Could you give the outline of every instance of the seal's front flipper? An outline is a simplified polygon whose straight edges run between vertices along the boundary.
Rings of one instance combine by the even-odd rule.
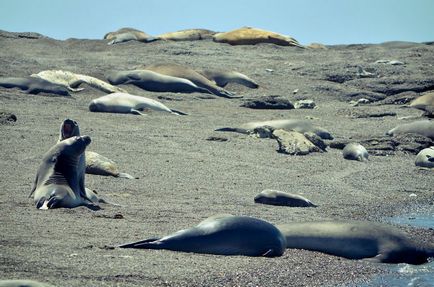
[[[153,249],[160,249],[162,248],[158,246],[161,244],[158,240],[161,238],[151,238],[153,239],[148,239],[146,240],[129,243],[117,246],[120,248],[134,248]]]
[[[145,116],[147,115],[143,113],[138,110],[134,109],[131,109],[130,111],[132,114]]]
[[[133,179],[138,179],[138,177],[134,177],[127,173],[120,173],[116,176],[120,178]]]

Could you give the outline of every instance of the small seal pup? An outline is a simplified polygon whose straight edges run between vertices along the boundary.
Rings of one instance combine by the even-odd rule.
[[[110,73],[107,78],[110,83],[114,85],[127,84],[132,84],[140,88],[148,91],[161,92],[169,92],[192,93],[196,92],[203,93],[210,93],[209,91],[203,88],[199,87],[191,81],[183,78],[165,75],[151,71],[141,69],[143,70],[139,70],[121,71]]]
[[[423,95],[413,100],[409,105],[409,107],[415,108],[424,111],[424,115],[430,117],[434,117],[434,92],[432,92]]]
[[[79,168],[79,177],[80,183],[84,188],[84,173],[106,176],[110,176],[130,179],[134,179],[134,177],[126,173],[119,172],[115,162],[95,152],[89,151],[86,150],[84,154],[80,157]],[[70,119],[66,119],[61,123],[60,129],[59,142],[68,138],[75,136],[80,136],[80,131],[78,123],[75,121]],[[90,190],[86,188],[87,196],[90,199],[95,198],[96,194],[95,194]],[[98,198],[98,202],[107,203],[99,199]],[[84,172],[80,173],[82,169]]]
[[[434,257],[434,246],[423,248],[419,246],[409,239],[407,235],[392,227],[382,224],[360,221],[316,221],[312,222],[297,222],[279,225],[276,226],[286,238],[286,247],[291,248],[302,249],[321,252],[350,259],[368,259],[375,262],[421,264],[426,263],[429,257]]]
[[[83,88],[76,88],[83,83],[85,83],[95,88],[104,92],[110,93],[117,92],[127,92],[121,88],[114,86],[99,79],[86,75],[73,73],[68,71],[58,70],[46,70],[40,72],[36,74],[32,74],[31,77],[34,77],[46,80],[54,84],[59,85],[66,87],[69,91],[77,92],[83,90]]]
[[[264,204],[281,206],[300,207],[318,207],[311,202],[311,201],[300,195],[288,193],[276,190],[267,189],[264,190],[256,196],[255,195],[254,202],[256,203],[260,203]]]
[[[139,115],[145,115],[139,111],[150,110],[166,112],[176,115],[188,115],[180,111],[170,109],[160,102],[152,99],[140,96],[133,95],[126,93],[113,93],[98,98],[91,101],[89,105],[89,110],[92,112],[98,112],[121,113],[129,113]]]
[[[349,143],[344,147],[343,151],[343,155],[344,159],[362,161],[367,161],[369,156],[368,152],[364,146],[363,146],[359,143]]]
[[[163,249],[176,251],[223,255],[265,256],[272,257],[281,256],[284,252],[286,244],[284,236],[280,232],[274,225],[263,220],[244,216],[218,215],[207,218],[196,226],[188,229],[181,230],[165,237],[140,241],[118,246],[122,248]]]
[[[300,48],[304,48],[298,41],[291,37],[268,31],[256,28],[248,27],[243,27],[238,29],[234,30],[228,32],[218,33],[213,36],[213,41],[221,43],[227,43],[231,45],[254,45],[260,43],[270,43],[282,46],[295,46]]]
[[[234,71],[230,71],[208,70],[198,70],[198,74],[199,73],[204,76],[208,79],[216,83],[217,86],[221,87],[225,87],[229,83],[235,83],[254,89],[258,88],[259,86],[255,81],[251,79],[247,76],[241,73]]]
[[[86,191],[80,182],[78,171],[80,159],[86,148],[90,144],[91,140],[89,136],[75,136],[59,142],[48,150],[44,156],[42,162],[39,166],[34,184],[30,196],[34,195],[34,201],[38,209],[49,209],[62,207],[71,208],[79,206],[85,206],[95,210],[101,209],[98,205],[92,202],[86,195]]]
[[[236,132],[246,134],[250,134],[256,129],[266,126],[270,127],[274,129],[292,130],[296,131],[300,133],[305,133],[312,132],[319,136],[320,138],[325,139],[333,139],[331,133],[324,129],[313,125],[310,121],[306,120],[292,119],[285,119],[281,120],[274,120],[255,122],[251,122],[243,124],[238,127],[228,127],[216,129],[215,131],[225,131]]]
[[[32,280],[0,280],[0,287],[53,287],[55,286],[45,283],[43,283]]]
[[[162,40],[177,41],[191,41],[198,40],[211,39],[212,37],[216,32],[210,30],[204,29],[186,29],[184,30],[177,31],[173,32],[170,32],[158,35],[157,38]]]
[[[133,40],[146,43],[151,42],[158,40],[158,38],[153,37],[142,31],[136,29],[125,27],[127,28],[122,28],[116,31],[107,33],[104,37],[104,39],[109,40],[108,45],[111,45],[120,43]]]
[[[9,88],[18,88],[30,94],[47,93],[59,95],[64,96],[70,96],[70,95],[67,89],[61,85],[55,84],[43,79],[32,77],[9,77],[5,78],[0,78],[0,87]]]
[[[417,155],[415,161],[415,165],[424,168],[434,168],[434,146],[431,146],[431,147],[421,150]]]
[[[218,86],[214,83],[198,72],[188,67],[172,63],[165,64],[158,64],[148,65],[143,68],[160,74],[187,79],[194,83],[196,85],[207,90],[211,93],[217,96],[228,98],[240,98],[240,96],[235,96],[230,92]]]
[[[386,133],[387,135],[392,136],[400,134],[412,133],[419,134],[425,136],[434,140],[434,120],[422,120],[418,121],[413,122],[400,125],[390,130]]]

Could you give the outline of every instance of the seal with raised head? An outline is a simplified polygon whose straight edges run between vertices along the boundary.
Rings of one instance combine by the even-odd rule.
[[[419,121],[415,121],[413,122],[400,125],[390,130],[386,133],[387,135],[392,136],[400,134],[405,134],[410,133],[419,134],[425,136],[434,140],[434,120],[421,120]]]
[[[107,45],[111,45],[128,41],[135,40],[137,41],[146,43],[151,42],[158,40],[158,38],[156,38],[142,31],[132,28],[131,28],[125,27],[127,28],[122,28],[116,31],[107,33],[104,37],[104,39],[108,40],[112,40]]]
[[[34,77],[8,77],[6,78],[0,78],[0,87],[9,88],[18,88],[30,94],[48,93],[53,94],[65,96],[70,96],[69,92],[64,86],[52,83],[46,80]]]
[[[281,206],[300,207],[318,207],[309,200],[302,196],[297,194],[293,194],[271,189],[264,190],[256,196],[255,195],[254,202],[256,203],[260,203],[264,204]]]
[[[101,208],[86,197],[86,190],[81,185],[79,171],[79,163],[82,155],[91,141],[90,136],[75,136],[59,142],[48,150],[44,156],[42,162],[39,166],[34,184],[30,196],[34,195],[34,201],[38,209],[49,209],[62,207],[71,208],[79,206],[86,206],[95,210]]]
[[[349,143],[344,147],[343,152],[343,156],[344,158],[349,160],[366,161],[368,160],[369,156],[368,152],[364,146],[359,143]]]
[[[124,248],[163,249],[176,251],[223,255],[265,256],[272,257],[281,256],[284,252],[286,244],[285,239],[279,230],[273,225],[263,220],[245,216],[217,215],[208,218],[194,227],[182,230],[167,236],[161,238],[145,240],[118,246]]]
[[[83,88],[78,88],[83,82],[91,86],[104,92],[110,93],[117,92],[126,92],[122,88],[116,87],[97,78],[86,75],[73,73],[68,71],[58,70],[46,70],[40,72],[36,74],[32,74],[31,77],[34,77],[46,80],[54,84],[59,85],[66,87],[69,91],[77,92],[83,90]]]
[[[215,131],[225,131],[236,132],[246,134],[250,134],[256,129],[267,126],[272,128],[276,130],[279,129],[288,130],[292,130],[296,131],[300,133],[306,133],[310,132],[314,133],[323,139],[334,139],[330,132],[320,127],[314,126],[311,122],[307,120],[293,119],[284,119],[282,120],[271,120],[267,121],[251,122],[243,124],[238,127],[228,127],[216,129]]]
[[[213,36],[213,41],[221,43],[227,43],[231,45],[253,45],[261,43],[270,43],[282,46],[295,46],[300,48],[304,48],[298,41],[291,37],[273,32],[251,27],[244,27],[234,30],[228,32],[218,33]]]
[[[421,150],[417,155],[415,161],[415,165],[420,167],[427,168],[431,169],[434,168],[434,146],[431,146],[431,147]]]
[[[110,83],[114,85],[127,84],[132,84],[142,89],[150,91],[159,92],[169,92],[192,93],[196,92],[205,93],[210,93],[209,91],[203,88],[199,87],[191,81],[183,78],[165,75],[151,71],[147,70],[132,70],[128,71],[121,71],[110,73],[107,78]]]
[[[80,185],[84,187],[84,173],[107,176],[110,176],[123,178],[134,179],[134,177],[126,173],[119,172],[115,162],[95,152],[89,151],[86,150],[84,154],[80,158],[78,169],[78,174]],[[76,121],[69,119],[65,119],[62,123],[60,128],[60,132],[59,141],[61,141],[74,136],[80,136],[80,131],[78,123]],[[95,202],[105,202],[100,199],[94,200],[98,196],[92,191],[86,188],[86,193],[88,198]],[[83,173],[81,172],[83,169]]]
[[[91,101],[88,109],[92,112],[98,112],[121,113],[129,113],[133,114],[142,115],[141,111],[146,110],[152,110],[156,111],[165,112],[177,115],[186,115],[185,113],[178,111],[170,109],[160,102],[152,99],[140,96],[133,95],[126,93],[113,93],[98,98]]]
[[[167,64],[158,64],[148,65],[143,68],[160,74],[187,79],[194,83],[196,85],[207,90],[211,93],[217,96],[228,98],[239,98],[239,96],[235,96],[231,93],[220,87],[198,72],[188,67],[183,66],[178,64],[171,63]]]
[[[430,117],[434,117],[434,92],[432,92],[423,95],[413,100],[409,105],[410,107],[418,109],[424,111],[424,115]]]
[[[173,32],[170,32],[158,35],[157,38],[162,40],[177,41],[191,41],[198,40],[211,39],[212,37],[216,32],[210,30],[204,29],[186,29],[184,30],[177,31]]]
[[[247,76],[241,73],[234,71],[228,71],[210,70],[199,70],[197,71],[208,79],[216,83],[217,86],[221,87],[225,87],[229,83],[235,83],[251,88],[255,89],[259,87],[259,86],[255,81],[251,79]]]
[[[378,262],[389,263],[398,263],[421,264],[426,263],[428,258],[434,256],[434,246],[422,247],[413,242],[407,235],[392,227],[382,224],[360,221],[315,221],[313,222],[297,222],[279,225],[276,226],[286,238],[286,247],[291,248],[302,249],[321,252],[350,259],[367,259]]]

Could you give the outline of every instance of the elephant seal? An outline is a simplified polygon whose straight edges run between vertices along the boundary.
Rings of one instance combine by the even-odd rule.
[[[34,184],[30,196],[34,195],[34,201],[38,209],[49,209],[62,207],[71,208],[79,206],[85,206],[95,210],[100,209],[100,207],[91,201],[86,195],[86,191],[80,182],[78,173],[80,159],[86,148],[90,144],[91,140],[89,136],[75,136],[59,142],[48,150],[44,156],[42,162],[39,166]]]
[[[208,70],[200,70],[197,72],[204,76],[208,79],[216,83],[217,86],[221,87],[225,87],[229,83],[236,83],[247,87],[255,89],[259,87],[259,86],[255,81],[251,79],[247,76],[241,73],[234,71],[228,71]]]
[[[410,107],[418,109],[424,111],[424,115],[425,115],[429,117],[434,117],[434,92],[432,92],[423,95],[413,100],[409,105]]]
[[[403,233],[396,229],[386,225],[376,223],[359,221],[316,221],[312,222],[297,222],[279,225],[276,226],[286,238],[286,247],[291,248],[302,249],[321,252],[350,259],[367,259],[378,262],[389,263],[400,263],[419,264],[426,263],[428,258],[434,256],[434,247],[432,246],[425,248],[419,247],[413,242]]]
[[[281,206],[300,207],[318,207],[307,199],[300,195],[288,193],[276,190],[267,189],[264,190],[256,196],[255,195],[254,202],[256,203],[260,203],[264,204]]]
[[[122,113],[130,113],[134,114],[143,115],[140,111],[147,109],[157,111],[166,112],[177,115],[186,115],[185,113],[178,111],[170,109],[160,102],[152,99],[139,96],[133,95],[126,93],[113,93],[98,98],[91,101],[89,105],[89,110],[92,112],[99,112]]]
[[[144,240],[119,246],[125,248],[163,249],[176,251],[223,255],[265,256],[272,257],[281,256],[284,252],[286,243],[285,239],[278,229],[273,225],[263,220],[245,216],[217,215],[208,218],[194,227],[182,230],[167,236],[161,238]]]
[[[157,38],[162,40],[177,41],[190,41],[207,39],[211,39],[214,34],[216,34],[216,32],[210,30],[204,29],[184,29],[186,30],[182,30],[174,32],[170,32],[158,35]]]
[[[157,73],[174,77],[183,78],[189,80],[198,86],[207,90],[211,93],[217,96],[228,98],[239,98],[239,96],[234,96],[233,94],[218,86],[213,82],[208,79],[204,76],[196,71],[190,68],[173,63],[169,64],[158,64],[148,65],[143,68]]]
[[[420,167],[427,168],[434,168],[434,146],[431,146],[431,147],[421,150],[417,155],[415,161],[415,165]]]
[[[368,152],[364,146],[363,146],[359,143],[349,143],[344,147],[343,151],[343,155],[344,159],[362,161],[367,161],[369,156]]]
[[[43,283],[32,280],[0,280],[0,287],[53,287],[55,286],[45,283]]]
[[[40,72],[36,74],[32,74],[31,77],[34,77],[46,80],[53,84],[60,85],[66,87],[69,91],[77,92],[83,90],[82,88],[76,88],[83,83],[85,83],[91,86],[104,92],[110,93],[117,92],[127,92],[121,88],[116,87],[99,79],[86,75],[80,74],[76,74],[68,71],[58,70],[46,70]]]
[[[122,28],[116,31],[107,33],[104,37],[104,39],[108,40],[112,40],[107,45],[111,45],[128,41],[135,40],[137,41],[146,43],[151,42],[158,40],[158,38],[153,37],[142,31],[136,29],[130,28],[126,27],[128,28]]]
[[[0,78],[0,87],[9,88],[18,88],[30,94],[47,93],[65,96],[70,96],[68,90],[64,87],[60,85],[54,84],[46,80],[38,78],[32,77],[9,77],[5,78]]]
[[[291,37],[268,31],[256,28],[248,27],[243,27],[238,29],[234,30],[228,32],[218,33],[213,36],[213,41],[221,43],[227,43],[231,45],[254,45],[260,43],[270,43],[282,46],[293,46],[301,48],[304,48],[298,41]]]
[[[392,136],[400,134],[412,133],[419,134],[425,136],[434,140],[434,120],[422,120],[418,121],[413,122],[400,125],[390,130],[386,133],[387,135]]]
[[[331,133],[324,129],[313,125],[310,121],[306,120],[292,119],[285,119],[281,120],[273,120],[257,122],[252,122],[246,123],[234,128],[230,127],[220,128],[214,131],[225,131],[236,132],[246,134],[252,133],[255,129],[266,126],[270,127],[274,129],[292,130],[296,131],[300,133],[305,133],[312,132],[319,136],[320,138],[325,139],[333,139]]]
[[[119,172],[117,167],[115,163],[111,160],[95,152],[89,151],[86,150],[84,154],[80,158],[78,166],[78,173],[80,185],[84,187],[84,173],[107,176],[110,176],[123,178],[134,179],[134,177],[126,173]],[[68,138],[76,136],[80,136],[79,124],[75,121],[70,119],[66,119],[61,123],[60,131],[59,142]],[[106,203],[104,200],[98,199],[96,195],[92,190],[86,189],[86,196],[94,202],[101,202]]]
[[[196,92],[205,93],[210,93],[209,91],[203,88],[199,87],[191,81],[183,78],[165,75],[151,71],[147,70],[131,70],[129,71],[124,71],[114,72],[108,75],[107,79],[110,83],[114,85],[127,84],[132,84],[142,89],[150,91],[159,92],[171,92],[192,93]]]

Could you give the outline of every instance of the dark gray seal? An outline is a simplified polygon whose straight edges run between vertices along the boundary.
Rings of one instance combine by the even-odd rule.
[[[68,90],[64,87],[60,85],[54,84],[46,80],[34,77],[8,77],[6,78],[0,78],[0,87],[9,88],[18,88],[30,94],[34,94],[45,93],[54,94],[64,96],[70,96]]]
[[[79,172],[79,163],[82,155],[91,141],[90,136],[76,136],[60,141],[46,152],[38,169],[36,177],[30,196],[34,193],[34,201],[38,209],[49,209],[62,207],[71,208],[79,206],[86,206],[95,210],[101,208],[86,197],[86,191],[81,184]]]
[[[419,246],[409,239],[407,235],[392,227],[387,225],[369,222],[357,221],[315,221],[313,222],[297,222],[279,225],[276,226],[286,238],[286,244],[287,248],[293,248],[317,251],[350,259],[368,259],[375,262],[392,263],[400,263],[419,264],[426,263],[428,258],[434,256],[434,246],[424,247]]]
[[[286,243],[285,239],[278,229],[273,225],[263,220],[244,216],[218,215],[206,219],[194,227],[182,230],[162,238],[144,240],[119,246],[119,247],[124,248],[164,249],[176,251],[223,255],[261,256],[272,257],[281,256],[284,252]]]
[[[255,195],[254,202],[257,203],[280,206],[301,207],[317,207],[311,201],[300,195],[288,193],[276,190],[268,189],[264,190],[256,196]]]

